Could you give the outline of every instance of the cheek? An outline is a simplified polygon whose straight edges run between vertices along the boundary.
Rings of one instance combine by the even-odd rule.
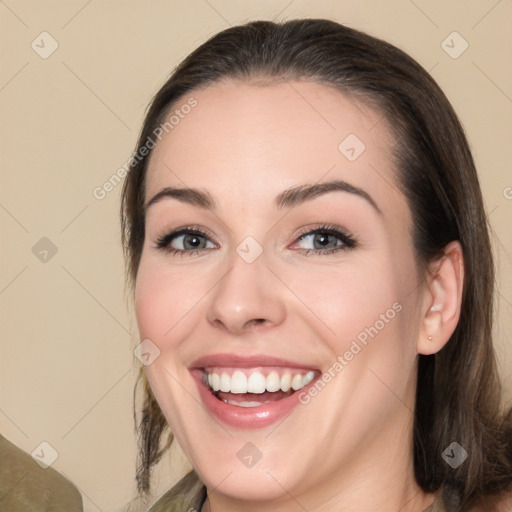
[[[400,299],[394,278],[389,272],[384,272],[384,266],[374,261],[370,266],[362,261],[357,264],[346,265],[342,262],[338,265],[315,267],[310,266],[306,269],[296,269],[292,272],[288,271],[285,279],[300,300],[295,302],[302,315],[306,315],[319,329],[319,333],[331,340],[332,348],[338,353],[343,352],[353,339],[364,336],[365,330],[377,323],[379,331],[383,329],[381,314],[387,320],[395,318],[397,306],[392,306]]]
[[[416,294],[412,292],[416,280],[414,258],[402,257],[399,265],[395,262],[398,257],[391,252],[380,251],[378,255],[374,253],[361,254],[358,258],[327,267],[312,266],[291,272],[284,278],[301,301],[294,300],[296,314],[309,328],[314,325],[315,337],[328,349],[330,366],[336,375],[340,372],[345,374],[344,379],[337,379],[334,387],[347,385],[351,389],[368,389],[367,397],[380,391],[382,384],[368,369],[372,370],[397,390],[406,384],[408,370],[413,366],[416,356],[414,339],[417,320]],[[340,366],[335,364],[339,356],[343,358]],[[397,368],[404,369],[402,377]]]
[[[140,336],[142,340],[148,338],[158,345],[160,345],[160,340],[172,326],[173,317],[176,309],[168,307],[168,300],[170,299],[171,289],[165,281],[154,268],[150,270],[142,264],[136,281],[135,304],[135,310]]]
[[[138,271],[135,288],[135,313],[141,341],[148,339],[157,346],[160,352],[157,358],[150,364],[143,368],[151,388],[172,430],[178,435],[185,431],[189,408],[185,400],[188,395],[182,391],[191,385],[187,369],[181,358],[180,346],[192,332],[198,321],[196,306],[205,292],[200,287],[200,280],[194,280],[193,284],[186,273],[175,269],[171,272],[162,257],[143,256]]]
[[[197,313],[197,306],[208,291],[208,281],[202,278],[201,272],[192,279],[189,271],[177,268],[170,270],[161,259],[149,258],[142,258],[137,277],[135,292],[135,311],[141,339],[149,338],[163,350],[169,348],[173,340],[178,339],[177,333],[183,334],[189,329],[193,328]]]

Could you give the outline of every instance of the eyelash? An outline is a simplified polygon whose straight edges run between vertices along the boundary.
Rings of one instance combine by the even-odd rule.
[[[156,248],[170,254],[183,256],[191,256],[196,255],[201,252],[210,250],[212,249],[204,249],[182,250],[171,247],[170,244],[175,238],[185,235],[196,235],[211,241],[210,236],[201,229],[194,226],[187,226],[171,232],[157,239],[155,247]]]
[[[328,255],[342,251],[346,251],[357,247],[357,242],[355,238],[338,227],[333,225],[322,225],[312,229],[307,228],[297,235],[295,243],[303,239],[309,235],[324,234],[336,237],[342,244],[341,246],[325,250],[319,249],[298,249],[297,252],[307,256],[312,255]],[[205,251],[213,250],[204,248],[188,250],[176,249],[170,246],[171,242],[177,237],[185,235],[195,235],[204,238],[208,241],[212,242],[209,235],[199,228],[194,226],[187,226],[171,232],[158,238],[155,245],[155,248],[169,254],[184,256],[193,256]]]
[[[354,237],[337,226],[328,224],[325,224],[314,228],[306,228],[297,235],[297,241],[304,239],[307,235],[324,234],[336,237],[342,244],[341,246],[325,250],[319,249],[302,249],[296,250],[300,253],[307,256],[312,255],[328,255],[342,251],[350,250],[356,248],[357,242]]]

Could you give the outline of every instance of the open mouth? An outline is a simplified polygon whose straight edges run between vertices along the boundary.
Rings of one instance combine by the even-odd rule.
[[[196,383],[204,409],[219,422],[238,429],[251,430],[268,427],[282,420],[301,404],[300,394],[312,386],[321,375],[320,369],[294,361],[287,360],[265,354],[241,355],[220,353],[201,357],[190,365],[189,370]]]
[[[201,378],[203,383],[217,399],[227,404],[239,407],[251,408],[285,399],[306,386],[314,380],[318,372],[311,370],[289,369],[278,367],[263,367],[251,369],[247,368],[227,368],[211,367],[202,369],[202,374]]]

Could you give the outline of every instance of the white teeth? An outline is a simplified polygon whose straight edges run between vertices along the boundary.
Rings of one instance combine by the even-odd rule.
[[[302,386],[302,377],[300,374],[296,374],[292,379],[292,387],[295,391],[299,390]]]
[[[266,381],[266,387],[267,391],[272,392],[274,392],[280,389],[280,378],[277,372],[273,371],[267,376]]]
[[[214,373],[208,376],[208,381],[210,385],[214,391],[219,391],[220,389],[220,378],[218,374]],[[210,379],[211,377],[211,381]]]
[[[307,385],[311,382],[312,382],[315,376],[315,375],[314,371],[310,371],[303,377],[302,386],[303,387]]]
[[[285,373],[280,377],[277,371],[272,371],[266,377],[259,371],[254,371],[247,374],[240,370],[235,370],[231,376],[225,372],[220,373],[212,372],[204,375],[203,380],[215,392],[219,391],[240,394],[250,393],[261,394],[266,391],[273,392],[280,390],[287,392],[291,389],[297,391],[310,383],[315,377],[315,371],[310,371],[304,375],[300,373],[293,374],[289,372]],[[248,405],[249,408],[255,405]]]
[[[231,380],[231,393],[247,393],[247,378],[243,372],[238,370],[233,373]]]
[[[221,377],[220,378],[220,391],[225,392],[230,392],[231,388],[231,380],[230,376],[226,373],[222,373]]]
[[[260,394],[265,392],[266,388],[266,380],[264,376],[259,372],[252,373],[247,381],[247,392],[252,393],[256,393]]]
[[[240,402],[230,401],[226,401],[224,402],[230,404],[228,405],[233,405],[241,407],[257,407],[262,405],[262,403],[258,402],[246,402],[248,401]]]
[[[291,385],[292,378],[291,374],[287,373],[283,375],[281,379],[281,388],[283,392],[287,392],[290,389]]]

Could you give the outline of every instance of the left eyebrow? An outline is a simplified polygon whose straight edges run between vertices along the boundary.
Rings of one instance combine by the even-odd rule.
[[[382,216],[382,212],[372,197],[364,190],[344,181],[338,180],[310,185],[302,185],[290,188],[284,191],[277,196],[275,202],[277,208],[294,207],[325,194],[336,191],[354,194],[364,199]]]

